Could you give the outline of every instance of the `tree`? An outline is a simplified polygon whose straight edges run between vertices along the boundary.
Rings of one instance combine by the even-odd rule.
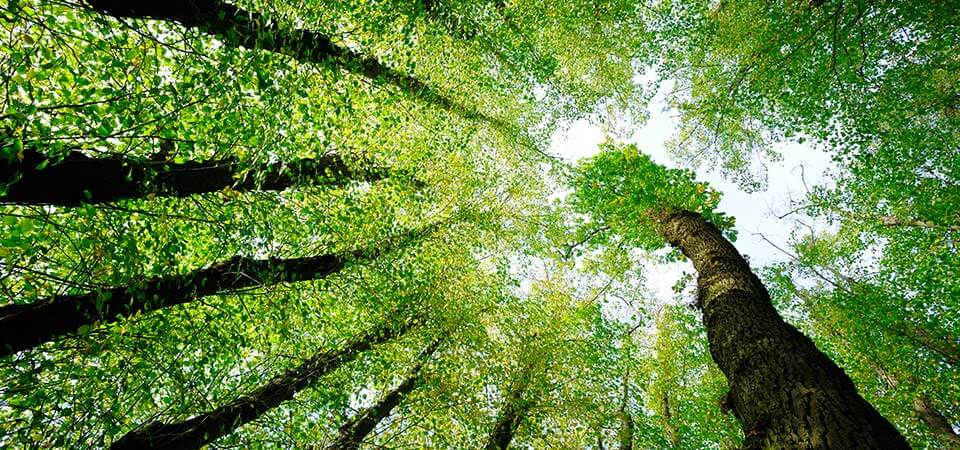
[[[386,171],[358,169],[346,164],[338,155],[329,154],[317,159],[304,159],[288,164],[277,164],[248,168],[242,172],[237,160],[213,160],[200,162],[138,161],[120,157],[91,158],[78,151],[71,151],[64,159],[51,161],[39,151],[24,149],[22,153],[11,155],[0,169],[0,178],[7,181],[7,192],[0,197],[0,202],[27,204],[50,204],[64,206],[78,206],[84,203],[93,204],[131,198],[163,196],[180,197],[229,189],[235,191],[281,191],[299,184],[344,184],[350,181],[376,181],[386,176]]]
[[[226,293],[240,289],[284,282],[295,282],[323,278],[341,270],[349,259],[367,259],[393,250],[389,245],[369,251],[357,251],[347,255],[330,254],[294,259],[256,259],[237,257],[180,275],[153,278],[142,283],[82,294],[54,296],[25,304],[13,304],[0,307],[0,323],[3,329],[0,339],[0,357],[34,347],[64,334],[88,332],[95,324],[108,323],[121,318],[182,304],[205,296]],[[408,234],[406,241],[422,238],[424,231]]]
[[[480,112],[473,111],[438,92],[416,78],[385,66],[374,58],[361,55],[350,49],[334,44],[330,37],[309,30],[284,28],[271,22],[269,18],[255,12],[245,11],[231,4],[218,0],[182,0],[175,2],[150,1],[134,3],[112,0],[86,0],[93,9],[120,18],[145,18],[172,21],[216,35],[230,45],[265,49],[290,56],[305,62],[338,61],[347,69],[374,80],[382,79],[412,94],[465,117],[483,119],[502,129],[506,129],[507,125]]]
[[[256,419],[271,409],[292,398],[301,390],[308,387],[319,378],[339,366],[356,358],[373,347],[404,333],[411,324],[407,323],[400,326],[386,326],[373,330],[345,344],[342,348],[318,353],[295,368],[289,370],[251,392],[206,413],[201,414],[184,421],[173,423],[151,422],[126,434],[111,445],[111,449],[135,449],[172,448],[197,449],[230,432],[234,429]]]
[[[382,422],[403,399],[422,382],[423,375],[421,371],[426,359],[430,358],[441,343],[438,338],[426,348],[419,356],[420,361],[410,370],[406,378],[396,387],[387,393],[373,405],[359,412],[347,422],[340,426],[337,439],[327,448],[332,449],[357,449],[364,440],[380,422]]]
[[[906,442],[896,429],[859,395],[852,381],[837,365],[816,348],[812,341],[783,320],[773,307],[769,295],[746,261],[711,221],[724,226],[723,216],[713,212],[719,198],[702,184],[695,184],[688,172],[663,169],[634,147],[616,148],[608,149],[579,168],[574,202],[581,210],[593,213],[595,219],[621,233],[637,245],[654,248],[667,243],[678,248],[690,259],[698,273],[698,305],[702,311],[713,358],[727,377],[730,390],[723,403],[740,420],[748,446],[812,447],[824,445],[839,448],[872,448],[907,447]]]

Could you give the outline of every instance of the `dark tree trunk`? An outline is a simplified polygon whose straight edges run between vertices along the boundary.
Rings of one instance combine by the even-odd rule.
[[[338,436],[335,442],[328,447],[329,450],[353,450],[358,449],[363,440],[372,432],[377,425],[390,415],[391,411],[415,388],[421,383],[422,379],[420,371],[425,362],[424,358],[428,358],[437,348],[440,341],[436,341],[423,352],[420,358],[422,360],[411,370],[409,376],[399,385],[388,393],[375,404],[358,413],[339,428]]]
[[[232,292],[239,289],[279,283],[321,279],[342,269],[348,260],[369,260],[407,245],[432,233],[445,222],[438,222],[403,235],[397,240],[371,250],[357,250],[340,255],[330,254],[311,257],[283,259],[256,259],[237,257],[181,275],[153,278],[138,284],[112,288],[91,293],[48,297],[28,304],[16,304],[0,307],[0,357],[31,348],[60,336],[76,332],[80,327],[113,321],[141,312],[148,312],[188,302],[203,296]]]
[[[148,312],[192,301],[196,298],[260,285],[320,279],[340,270],[345,264],[341,257],[332,254],[313,257],[290,259],[256,259],[237,257],[181,275],[153,278],[138,284],[82,294],[53,296],[38,300],[29,304],[16,304],[0,307],[0,357],[31,348],[60,336],[76,332],[81,327],[110,322],[142,312]]]
[[[525,418],[527,413],[532,405],[530,401],[524,398],[527,393],[527,387],[529,382],[530,368],[529,365],[521,374],[520,378],[514,383],[500,411],[485,448],[487,450],[506,450],[513,438],[516,431]]]
[[[382,327],[351,342],[341,349],[318,353],[295,368],[290,369],[254,390],[223,406],[181,422],[172,423],[152,422],[126,434],[109,447],[113,450],[170,449],[197,449],[233,431],[283,403],[327,373],[356,358],[374,345],[382,343],[403,333],[407,327],[396,329]]]
[[[486,116],[446,97],[418,79],[391,68],[374,59],[333,43],[330,37],[306,29],[286,29],[266,19],[259,13],[243,10],[221,0],[85,0],[91,7],[99,12],[120,18],[143,18],[178,22],[187,28],[195,28],[221,39],[228,45],[262,49],[289,56],[303,62],[319,62],[334,61],[350,71],[375,80],[382,79],[406,92],[467,118],[484,120],[505,131],[511,128],[504,122]]]
[[[839,449],[882,448],[909,448],[901,434],[857,393],[855,386],[846,374],[817,348],[810,339],[782,320],[772,305],[768,292],[733,245],[717,229],[698,214],[686,211],[663,211],[656,216],[662,236],[690,259],[698,272],[698,303],[702,309],[712,357],[727,377],[730,390],[722,403],[733,411],[742,426],[748,448],[827,448]]]
[[[71,152],[65,159],[50,164],[41,170],[36,168],[48,158],[35,150],[25,150],[23,159],[11,161],[0,160],[0,182],[10,183],[6,195],[0,196],[0,203],[49,204],[64,206],[75,206],[85,203],[93,204],[154,195],[159,196],[184,197],[194,194],[218,191],[228,187],[238,191],[277,191],[286,189],[298,184],[340,184],[350,180],[376,181],[387,176],[383,170],[356,171],[348,168],[337,155],[326,155],[319,159],[303,159],[290,164],[274,164],[255,168],[253,172],[240,177],[236,160],[220,160],[180,163],[130,160],[122,157],[91,158],[78,151]]]

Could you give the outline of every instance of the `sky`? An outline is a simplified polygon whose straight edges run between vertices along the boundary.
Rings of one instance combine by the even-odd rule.
[[[758,268],[771,263],[789,258],[766,241],[756,233],[762,233],[768,239],[784,249],[788,249],[788,240],[796,223],[789,217],[782,219],[777,218],[791,209],[791,201],[800,201],[806,194],[804,183],[811,188],[826,181],[824,174],[831,164],[829,155],[810,146],[792,142],[775,145],[775,149],[783,156],[782,161],[767,163],[768,183],[764,190],[748,193],[726,179],[716,170],[697,169],[697,179],[708,182],[723,194],[719,206],[720,210],[735,217],[738,236],[735,246],[749,258],[753,267]],[[677,111],[669,108],[662,88],[649,105],[650,116],[645,125],[636,131],[630,141],[658,162],[669,167],[679,167],[666,152],[665,144],[675,134],[677,127]],[[553,136],[550,153],[571,161],[594,155],[605,137],[601,128],[586,121],[578,121]],[[688,262],[647,267],[647,283],[652,292],[660,299],[670,299],[673,295],[671,288],[685,271],[693,273]]]

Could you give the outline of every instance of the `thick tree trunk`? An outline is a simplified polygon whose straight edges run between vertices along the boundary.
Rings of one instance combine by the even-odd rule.
[[[772,306],[768,292],[733,245],[723,237],[720,231],[698,214],[686,211],[663,211],[656,215],[661,235],[690,259],[698,272],[698,302],[702,309],[712,357],[727,377],[730,390],[722,404],[732,409],[742,426],[748,448],[832,448],[837,449],[884,448],[909,448],[901,434],[857,393],[855,386],[846,374],[817,348],[812,341],[783,320]]]
[[[221,39],[228,45],[262,49],[290,56],[302,62],[318,62],[335,61],[348,70],[374,80],[381,79],[408,93],[469,119],[481,119],[504,131],[512,129],[506,123],[486,116],[446,97],[418,79],[389,67],[376,60],[343,46],[333,43],[330,37],[306,29],[286,29],[265,18],[259,13],[243,10],[230,3],[218,0],[85,0],[91,7],[99,12],[120,18],[143,18],[178,22],[187,28],[195,28]]]
[[[293,398],[295,394],[314,383],[317,379],[347,362],[351,361],[372,347],[402,334],[407,327],[396,329],[382,327],[358,338],[340,349],[318,353],[295,368],[290,369],[254,390],[216,409],[177,423],[152,422],[126,434],[109,447],[113,450],[180,449],[197,449],[233,431],[243,425],[258,418],[268,411]]]
[[[521,374],[520,378],[514,383],[501,408],[494,426],[489,436],[485,450],[506,450],[513,438],[516,431],[525,418],[527,413],[533,404],[524,398],[527,393],[530,371],[528,366]]]
[[[338,436],[335,442],[329,446],[327,450],[353,450],[358,449],[363,440],[372,432],[377,425],[390,415],[391,411],[415,388],[422,382],[422,376],[420,372],[428,357],[433,354],[439,344],[439,339],[429,346],[420,356],[420,361],[410,372],[409,376],[399,385],[388,393],[375,404],[358,413],[339,428]]]
[[[49,204],[64,206],[76,206],[86,202],[92,204],[150,196],[185,197],[194,194],[212,192],[229,188],[239,191],[277,191],[289,188],[298,183],[309,184],[340,184],[350,180],[376,181],[387,176],[383,170],[356,171],[348,168],[337,155],[326,155],[319,159],[303,159],[290,164],[274,164],[255,168],[255,172],[241,176],[236,160],[219,160],[178,163],[155,161],[135,161],[120,157],[91,158],[78,151],[73,151],[63,160],[50,164],[42,169],[36,168],[48,158],[35,150],[25,150],[22,160],[6,161],[0,159],[0,182],[10,183],[6,195],[0,196],[0,203]]]

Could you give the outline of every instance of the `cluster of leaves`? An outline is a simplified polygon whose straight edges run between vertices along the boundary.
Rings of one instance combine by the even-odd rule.
[[[671,169],[658,164],[632,144],[622,145],[607,142],[602,144],[598,154],[580,163],[576,171],[574,183],[576,189],[571,200],[573,206],[577,211],[590,214],[590,219],[599,222],[590,226],[608,228],[634,246],[648,250],[655,250],[665,246],[665,242],[658,232],[657,216],[677,209],[699,213],[733,237],[733,218],[716,211],[721,194],[704,182],[696,182],[692,171],[685,169]]]

